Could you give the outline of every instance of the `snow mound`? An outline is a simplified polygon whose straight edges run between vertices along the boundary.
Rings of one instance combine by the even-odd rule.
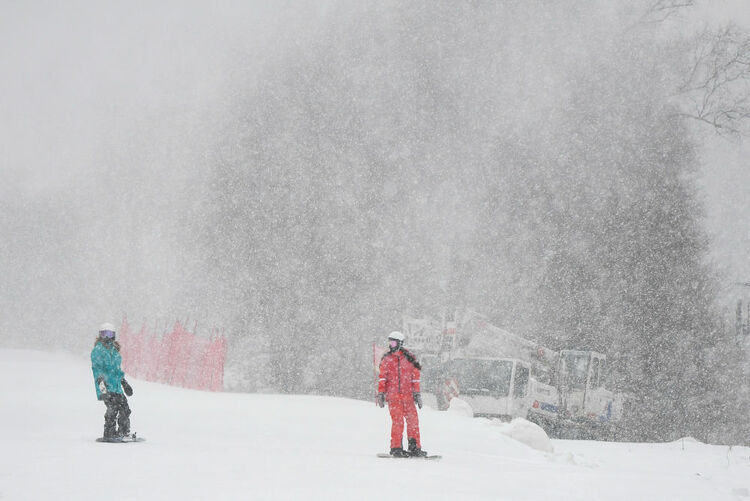
[[[459,398],[454,398],[450,400],[450,405],[448,411],[456,414],[468,417],[473,417],[473,410],[471,406],[465,401]]]
[[[554,450],[550,439],[544,430],[539,426],[523,418],[515,418],[509,423],[501,423],[497,424],[498,428],[501,433],[534,449],[547,453],[552,453]]]
[[[676,440],[671,443],[692,443],[701,444],[704,442],[699,441],[699,440],[689,436],[688,436]]]

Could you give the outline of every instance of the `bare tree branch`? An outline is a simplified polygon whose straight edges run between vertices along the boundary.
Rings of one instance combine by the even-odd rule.
[[[750,121],[750,37],[736,26],[731,25],[722,29],[717,33],[703,32],[696,39],[691,60],[683,81],[677,90],[683,109],[681,115],[712,125],[719,134],[739,134],[746,122]]]
[[[694,6],[696,0],[657,0],[649,6],[641,17],[639,23],[660,23],[666,20],[681,9]]]

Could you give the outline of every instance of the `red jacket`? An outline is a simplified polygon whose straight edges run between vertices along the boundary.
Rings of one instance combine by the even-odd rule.
[[[392,353],[387,353],[382,357],[380,365],[380,375],[378,385],[378,393],[385,393],[387,397],[397,394],[408,395],[411,397],[412,393],[420,392],[420,372],[421,366],[410,352],[402,348]]]

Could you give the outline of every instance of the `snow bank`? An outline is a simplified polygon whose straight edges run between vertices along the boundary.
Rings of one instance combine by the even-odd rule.
[[[457,397],[450,400],[450,405],[448,411],[455,414],[467,417],[473,417],[473,410],[471,406],[465,401]]]
[[[515,418],[510,423],[498,422],[496,425],[501,433],[534,449],[547,453],[552,453],[554,449],[550,439],[544,430],[539,426],[523,418]]]
[[[699,441],[699,440],[689,436],[675,440],[672,443],[684,444],[682,443],[688,443],[703,444],[703,442]]]

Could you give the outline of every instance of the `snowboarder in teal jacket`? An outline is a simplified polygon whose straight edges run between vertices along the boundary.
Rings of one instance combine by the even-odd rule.
[[[129,417],[131,413],[125,393],[132,396],[132,389],[124,378],[124,373],[121,367],[122,358],[119,352],[120,347],[115,338],[115,328],[112,324],[106,323],[100,327],[99,334],[91,353],[91,361],[97,399],[104,401],[106,407],[103,439],[113,440],[130,435],[130,421]]]

